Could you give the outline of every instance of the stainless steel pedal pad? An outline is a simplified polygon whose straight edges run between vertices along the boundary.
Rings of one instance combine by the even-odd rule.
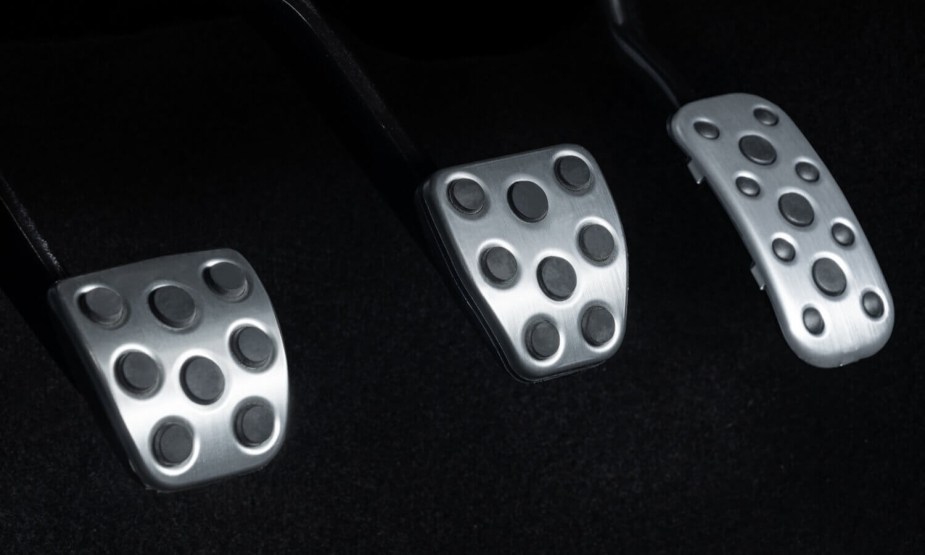
[[[446,169],[436,172],[420,189],[424,213],[453,275],[512,375],[527,381],[544,380],[600,364],[616,352],[624,336],[627,293],[627,252],[622,226],[606,182],[595,160],[584,148],[573,145],[563,145]]]
[[[175,490],[258,469],[268,463],[277,453],[285,435],[288,405],[288,380],[287,361],[280,330],[270,299],[252,267],[240,254],[227,248],[158,258],[63,280],[49,290],[49,301],[86,368],[133,467],[147,486],[159,490]]]
[[[707,180],[735,224],[754,260],[753,272],[760,285],[768,293],[787,342],[800,358],[815,366],[834,368],[877,353],[889,339],[894,323],[893,300],[872,249],[858,221],[833,176],[796,125],[781,108],[760,97],[744,94],[729,94],[688,103],[670,120],[670,134],[691,159],[689,168],[697,181]]]

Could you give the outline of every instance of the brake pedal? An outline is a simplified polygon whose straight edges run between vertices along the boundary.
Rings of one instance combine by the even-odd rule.
[[[624,336],[627,294],[627,252],[622,226],[606,182],[595,160],[585,149],[574,145],[563,145],[441,170],[434,174],[419,190],[426,219],[455,279],[511,374],[526,381],[541,381],[600,364],[615,354]]]

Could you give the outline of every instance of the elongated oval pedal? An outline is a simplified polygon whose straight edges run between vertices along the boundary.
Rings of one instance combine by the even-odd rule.
[[[270,299],[252,267],[240,254],[227,248],[158,258],[59,281],[49,292],[49,300],[98,393],[133,468],[147,486],[159,490],[175,490],[254,470],[267,464],[279,450],[285,436],[288,407],[288,380],[287,359],[280,330]]]
[[[753,273],[770,298],[786,340],[800,358],[818,367],[837,367],[877,353],[889,339],[894,324],[893,300],[873,251],[857,219],[831,173],[789,116],[775,104],[754,95],[730,94],[692,102],[682,107],[670,120],[670,135],[691,159],[690,168],[696,180],[706,180],[730,216],[754,260]]]
[[[542,381],[603,363],[617,351],[624,335],[627,293],[627,252],[622,226],[603,174],[591,154],[577,145],[562,145],[437,171],[420,189],[424,216],[456,282],[512,375],[527,381]]]

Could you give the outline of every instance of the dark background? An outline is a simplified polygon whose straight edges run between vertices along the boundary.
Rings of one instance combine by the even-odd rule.
[[[835,174],[877,254],[894,296],[897,323],[890,343],[876,357],[839,369],[810,368],[788,350],[766,298],[749,275],[747,253],[709,189],[695,186],[664,129],[670,110],[659,95],[614,55],[593,2],[513,2],[504,6],[483,0],[419,5],[402,2],[324,4],[410,133],[442,167],[564,142],[584,144],[603,168],[622,218],[630,252],[629,320],[623,348],[603,368],[533,386],[511,380],[407,230],[386,205],[310,89],[323,81],[297,72],[233,4],[171,1],[143,4],[42,2],[24,12],[0,8],[0,169],[23,199],[59,256],[74,275],[161,255],[228,246],[247,256],[272,296],[287,344],[292,402],[289,435],[280,456],[259,473],[176,494],[148,493],[120,462],[85,401],[4,296],[0,295],[0,443],[0,537],[4,550],[205,551],[312,548],[318,551],[486,551],[921,552],[923,548],[923,231],[925,38],[911,4],[651,0],[642,9],[651,41],[706,95],[742,90],[767,97],[788,111]]]

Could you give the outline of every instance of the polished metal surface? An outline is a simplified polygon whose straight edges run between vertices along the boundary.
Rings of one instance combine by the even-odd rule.
[[[563,145],[446,169],[435,173],[421,188],[425,214],[456,279],[507,366],[517,378],[532,381],[548,379],[602,363],[617,351],[624,335],[627,292],[627,250],[621,222],[600,168],[586,150],[576,145]],[[614,246],[606,260],[595,260],[581,251],[581,231],[595,224],[612,234]],[[478,214],[470,214],[454,205],[451,184],[459,180],[471,180],[483,187],[485,200]],[[513,266],[495,261],[498,246],[513,254],[517,270],[509,280],[499,280],[491,269],[486,277],[485,260],[506,271]],[[583,316],[598,305],[614,316],[613,335],[602,341],[601,334],[610,332],[610,322],[597,311],[584,323],[589,339],[583,334]],[[573,155],[588,165],[591,183],[582,182],[585,174],[573,159],[557,171],[557,162]],[[543,203],[532,187],[520,185],[521,191],[511,191],[512,186],[520,182],[536,183],[545,195],[548,207],[541,217]],[[557,262],[539,271],[542,262],[550,257]],[[514,197],[513,192],[528,192],[530,197]],[[569,267],[575,270],[574,288]],[[559,336],[552,330],[542,322],[550,322]]]
[[[270,299],[251,265],[238,253],[227,248],[158,258],[63,280],[52,287],[48,298],[91,377],[116,431],[129,455],[131,465],[147,486],[160,490],[182,489],[224,477],[252,471],[267,464],[277,453],[285,435],[288,407],[288,370],[282,336]],[[272,354],[258,369],[243,364],[233,355],[236,333],[251,326],[263,332],[272,341]],[[152,301],[155,291],[176,286],[193,300],[194,312],[188,321],[178,322],[156,314]],[[102,287],[118,293],[125,304],[118,321],[103,322],[89,317],[83,295]],[[122,373],[128,353],[142,353],[155,361],[160,373],[152,390],[141,393]],[[246,276],[246,292],[233,299],[208,281],[210,267],[229,262]],[[239,430],[241,418],[253,406],[272,409],[272,431],[262,443],[255,445]],[[196,383],[183,372],[204,358],[209,369],[220,368],[220,375],[200,377]],[[154,446],[166,436],[179,442],[164,450]],[[161,310],[189,309],[188,305],[161,305]],[[189,431],[192,435],[192,446],[185,444]]]
[[[883,347],[891,335],[894,321],[893,303],[890,292],[868,240],[835,179],[793,121],[779,107],[760,97],[744,94],[730,94],[692,102],[682,107],[670,121],[670,134],[691,159],[690,167],[696,180],[706,179],[723,205],[743,239],[755,262],[754,272],[765,285],[786,340],[800,358],[818,367],[836,367],[873,355]],[[736,180],[745,177],[758,183],[759,193],[753,197],[736,185]],[[872,299],[871,293],[883,303],[883,312],[865,310],[863,298]],[[718,137],[706,138],[696,130],[706,123],[718,129]],[[851,242],[836,239],[846,237],[845,228],[854,236]],[[771,157],[766,145],[771,145],[776,156]],[[841,273],[846,281],[842,290]]]

